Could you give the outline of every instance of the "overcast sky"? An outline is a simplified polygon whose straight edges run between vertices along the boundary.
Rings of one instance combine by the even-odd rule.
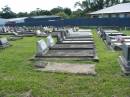
[[[5,5],[9,5],[7,6],[11,7],[12,11],[17,12],[15,13],[22,12],[29,12],[36,9],[36,8],[40,8],[44,10],[49,10],[58,6],[60,6],[64,8],[67,7],[73,9],[71,10],[75,10],[74,6],[75,2],[80,1],[80,2],[84,0],[0,0],[0,11],[1,9],[1,8],[5,6]]]

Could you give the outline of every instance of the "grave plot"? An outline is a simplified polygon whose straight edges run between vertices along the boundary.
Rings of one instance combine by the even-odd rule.
[[[52,60],[52,59],[55,59],[58,58],[60,61],[62,59],[66,60],[66,59],[69,59],[69,60],[98,60],[97,55],[96,55],[96,50],[95,49],[93,38],[91,38],[91,40],[89,40],[90,38],[86,38],[86,37],[83,38],[80,37],[80,38],[77,37],[76,38],[73,38],[71,39],[71,38],[69,38],[70,40],[65,40],[67,38],[65,37],[65,33],[63,34],[60,33],[60,38],[57,39],[61,39],[61,41],[55,44],[54,44],[54,41],[51,35],[50,35],[47,37],[47,45],[49,47],[49,50],[46,51],[42,50],[42,47],[44,49],[44,47],[47,47],[45,45],[43,45],[43,43],[38,44],[41,49],[40,53],[41,52],[41,54],[39,53],[39,54],[36,54],[35,58],[43,58],[44,61],[45,59],[51,59]],[[72,39],[77,39],[77,41],[76,40],[74,41]],[[86,35],[88,35],[89,36],[90,33],[89,34],[87,33]],[[88,39],[88,40],[84,40],[84,39]],[[80,39],[82,39],[81,41]],[[43,51],[42,53],[41,51]],[[64,40],[63,40],[64,39]],[[79,39],[79,40],[78,40]],[[45,43],[44,43],[45,44]],[[38,51],[39,52],[39,51]],[[44,53],[43,53],[44,52]]]
[[[118,37],[124,39],[130,39],[130,36],[123,36],[119,35],[121,36],[108,36],[106,37],[106,41],[109,45],[113,40],[113,42],[117,40],[118,39],[119,41]]]
[[[66,49],[68,50],[49,50],[46,54],[38,56],[39,55],[34,56],[37,58],[43,58],[44,61],[47,57],[47,59],[60,58],[60,60],[63,59],[64,61],[65,58],[69,58],[69,60],[96,60],[96,52],[93,50],[72,50]]]
[[[66,41],[92,41],[94,39],[90,37],[91,38],[69,38],[67,37],[63,40]]]
[[[88,38],[91,38],[92,37],[92,33],[90,32],[71,32],[73,33],[69,33],[67,36],[67,38],[86,38],[84,37]]]
[[[124,43],[122,47],[122,52],[123,52],[122,56],[119,56],[119,61],[121,68],[123,72],[124,73],[126,74],[130,74],[130,43]]]
[[[100,31],[99,31],[101,35],[102,38],[108,47],[109,49],[116,50],[121,50],[122,48],[122,43],[125,42],[130,42],[130,36],[127,36],[123,33],[121,33],[115,30],[102,30]]]
[[[107,29],[102,30],[106,33],[119,33],[119,31],[115,30]]]
[[[50,48],[51,50],[58,49],[65,49],[63,50],[70,49],[87,49],[85,50],[90,49],[94,49],[95,47],[95,45],[93,44],[56,44]]]
[[[123,43],[130,43],[130,39],[124,39],[122,42],[117,40],[111,40],[111,45],[110,45],[113,49],[118,50],[122,50]]]
[[[80,74],[85,75],[96,75],[95,66],[95,64],[75,64],[61,63],[50,63],[46,64],[44,68],[39,68],[35,70],[42,71],[50,72],[65,73]]]
[[[77,36],[76,37],[70,37],[70,35],[63,32],[58,34],[57,39],[58,40],[58,43],[70,43],[70,44],[73,44],[73,43],[93,43],[93,39],[92,36],[91,36],[92,34],[89,32],[89,34],[88,34],[88,31],[87,34],[85,34],[83,37],[82,35],[80,36],[80,34]],[[73,33],[75,33],[74,31]],[[89,35],[90,33],[91,35]],[[85,35],[87,35],[85,36]],[[78,33],[79,33],[79,32]],[[84,33],[84,32],[83,33]],[[86,32],[85,32],[86,33]],[[82,36],[82,37],[81,36]]]
[[[105,35],[104,33],[102,37],[104,41],[105,40],[106,40],[107,35],[108,37],[111,36],[120,36],[118,35],[123,36],[127,36],[125,34],[121,33],[105,33]]]
[[[38,48],[38,52],[40,53],[36,54],[35,58],[43,58],[44,60],[47,59],[52,59],[59,58],[61,61],[61,59],[66,60],[68,58],[70,60],[98,60],[96,53],[95,47],[94,44],[88,44],[84,43],[86,44],[80,44],[82,43],[78,44],[77,43],[75,44],[57,44],[53,46],[52,45],[48,51],[48,49],[46,43],[45,45],[45,41],[44,43],[41,43],[37,46],[39,46]]]
[[[92,32],[92,30],[90,29],[79,29],[78,32]]]
[[[67,44],[94,44],[94,41],[62,41],[62,43]]]
[[[104,29],[98,28],[97,31],[98,35],[102,38],[104,39],[106,33],[118,33],[120,32],[116,30]]]
[[[130,42],[130,37],[129,36],[125,36],[119,35],[111,36],[107,35],[106,39],[106,43],[113,49],[117,50],[121,50],[122,48],[122,44],[125,42]]]

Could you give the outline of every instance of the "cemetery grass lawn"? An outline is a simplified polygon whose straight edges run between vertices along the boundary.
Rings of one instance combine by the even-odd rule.
[[[117,59],[120,54],[120,52],[113,52],[107,49],[105,45],[102,40],[98,37],[96,33],[94,33],[94,38],[96,45],[99,58],[100,59],[99,63],[95,63],[96,65],[96,69],[97,75],[95,76],[87,76],[83,75],[83,76],[71,74],[50,73],[40,72],[35,71],[33,66],[31,62],[27,60],[32,57],[35,53],[36,42],[37,38],[33,37],[25,38],[22,40],[18,40],[10,43],[14,46],[4,49],[0,49],[0,97],[15,97],[30,90],[32,90],[32,94],[36,97],[115,97],[126,97],[130,96],[130,76],[124,76],[121,71],[119,64],[117,61]],[[94,29],[93,32],[97,32]]]

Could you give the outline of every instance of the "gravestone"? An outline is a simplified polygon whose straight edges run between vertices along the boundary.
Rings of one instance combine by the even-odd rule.
[[[47,46],[49,47],[53,47],[55,44],[54,40],[51,35],[51,33],[47,38]]]
[[[77,31],[82,32],[91,32],[91,29],[80,29]]]
[[[7,38],[1,38],[0,41],[0,45],[8,44],[8,42]]]
[[[38,41],[37,42],[37,52],[36,56],[42,56],[47,53],[48,49],[48,47],[44,40],[40,40]]]
[[[82,32],[78,32],[80,31],[76,32],[71,31],[73,30],[68,30],[68,37],[92,37],[92,33],[90,31]]]
[[[8,42],[7,38],[1,38],[0,41],[0,47],[5,47],[9,46],[9,42]]]
[[[41,31],[39,30],[37,30],[36,33],[36,35],[41,35]]]
[[[57,35],[57,39],[59,43],[63,43],[62,42],[66,37],[65,36],[65,32],[63,31],[64,32],[59,32]]]
[[[37,30],[36,33],[37,36],[43,36],[47,34],[44,32],[39,31],[41,30]]]
[[[130,73],[130,42],[125,42],[127,43],[123,43],[122,49],[123,55],[119,57],[121,64],[121,65],[123,72],[127,74]]]

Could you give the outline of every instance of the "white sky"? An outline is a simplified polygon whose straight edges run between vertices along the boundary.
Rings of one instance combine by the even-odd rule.
[[[0,0],[0,11],[1,9],[1,8],[5,6],[5,5],[9,5],[7,6],[11,7],[11,10],[17,13],[20,12],[29,12],[36,9],[36,8],[40,8],[44,10],[51,10],[51,9],[56,7],[59,6],[63,7],[63,8],[67,7],[73,9],[71,10],[75,10],[74,6],[75,2],[80,1],[85,1],[83,0]]]

